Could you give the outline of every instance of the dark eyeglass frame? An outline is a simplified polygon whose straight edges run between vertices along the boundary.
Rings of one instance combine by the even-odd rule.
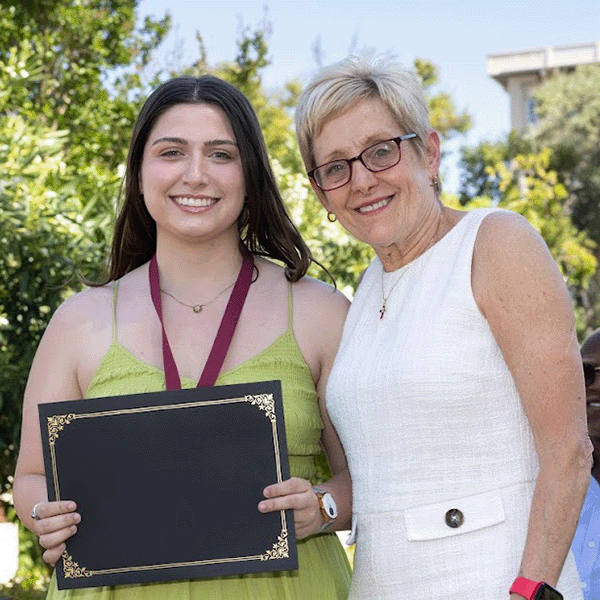
[[[371,145],[365,149],[358,155],[349,159],[339,159],[330,161],[319,166],[312,170],[307,172],[308,176],[312,179],[319,188],[324,191],[331,191],[344,186],[352,179],[352,163],[356,161],[360,161],[366,169],[372,172],[379,172],[387,170],[400,163],[402,155],[401,148],[401,142],[405,140],[416,138],[418,137],[416,133],[410,133],[399,137],[383,140]],[[392,164],[380,169],[374,169],[368,166],[363,159],[363,155],[373,148],[382,144],[388,143],[393,141],[398,149],[398,160]],[[341,184],[331,187],[325,188],[320,184],[315,176],[315,172],[324,167],[331,164],[340,162],[348,164],[348,179]]]
[[[584,362],[583,365],[584,376],[585,386],[588,387],[593,385],[596,380],[596,373],[600,371],[600,366],[595,366],[589,363]]]

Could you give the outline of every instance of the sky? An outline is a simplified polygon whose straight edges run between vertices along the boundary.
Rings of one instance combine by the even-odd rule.
[[[271,63],[263,72],[263,82],[267,90],[275,91],[294,78],[305,84],[317,68],[313,47],[319,44],[324,65],[343,59],[352,47],[393,53],[407,66],[412,66],[415,58],[429,60],[438,67],[439,81],[436,89],[450,94],[458,110],[466,110],[472,117],[475,126],[466,136],[448,144],[444,149],[448,154],[442,166],[445,190],[455,191],[458,185],[457,159],[459,146],[502,139],[509,131],[509,98],[501,86],[486,74],[486,55],[529,49],[600,41],[600,0],[543,1],[537,0],[504,1],[410,0],[383,1],[300,1],[268,0],[264,1],[139,0],[138,11],[140,19],[148,15],[161,17],[170,12],[174,28],[161,47],[158,60],[172,60],[174,55],[184,66],[198,57],[198,47],[195,36],[198,31],[204,40],[209,64],[234,59],[236,50],[235,43],[243,26],[254,28],[266,18],[273,28],[268,40]]]

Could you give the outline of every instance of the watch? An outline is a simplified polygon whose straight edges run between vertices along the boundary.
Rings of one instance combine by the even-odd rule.
[[[538,582],[527,579],[523,577],[517,577],[510,588],[509,593],[515,593],[521,595],[527,600],[563,600],[562,594],[545,582]]]
[[[336,502],[331,494],[324,489],[314,486],[313,490],[317,497],[321,514],[324,520],[323,528],[327,527],[332,521],[336,519],[338,514]]]

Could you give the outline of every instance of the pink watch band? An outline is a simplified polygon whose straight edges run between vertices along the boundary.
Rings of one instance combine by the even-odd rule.
[[[544,582],[537,582],[527,579],[523,577],[517,577],[510,588],[509,593],[516,593],[522,596],[528,600],[533,600],[537,591]]]

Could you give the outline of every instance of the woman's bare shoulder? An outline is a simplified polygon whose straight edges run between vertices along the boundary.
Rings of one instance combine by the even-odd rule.
[[[41,356],[52,355],[59,350],[65,357],[69,356],[73,364],[81,365],[85,357],[91,357],[94,353],[96,348],[103,348],[110,343],[112,327],[113,288],[112,284],[100,287],[88,288],[69,297],[60,305],[51,318],[40,342],[37,353]]]
[[[292,284],[292,290],[294,310],[294,321],[302,323],[309,322],[318,326],[331,327],[339,327],[345,319],[350,303],[347,297],[340,291],[333,286],[310,276],[305,276]],[[261,260],[258,264],[261,273],[266,275],[266,287],[273,290],[283,285],[287,286],[284,268],[270,261]]]
[[[324,309],[329,307],[333,310],[344,308],[346,311],[349,301],[346,296],[332,285],[307,275],[293,283],[293,289],[294,303],[314,302],[318,302]],[[280,284],[285,282],[285,271],[283,267],[269,260],[259,258],[256,263],[260,273],[267,278],[266,285],[271,286],[276,283]]]
[[[83,325],[95,327],[104,327],[112,322],[114,308],[115,294],[118,288],[119,298],[129,296],[133,294],[137,296],[146,283],[144,279],[144,266],[135,269],[125,275],[118,280],[109,282],[101,286],[90,286],[66,299],[57,310],[53,318],[65,324],[70,324],[75,327]]]
[[[49,327],[54,326],[68,327],[70,329],[75,329],[87,324],[92,325],[106,319],[106,316],[111,314],[114,289],[114,284],[110,283],[104,286],[87,288],[68,297],[56,310],[50,322]]]
[[[294,322],[298,325],[295,328],[299,335],[300,329],[310,335],[310,342],[316,350],[323,348],[322,352],[328,356],[333,356],[341,337],[344,323],[351,303],[344,294],[330,285],[319,280],[309,277],[304,277],[294,284]]]
[[[521,215],[507,211],[498,211],[491,214],[484,219],[479,230],[473,255],[472,279],[473,291],[479,307],[489,320],[492,314],[491,310],[496,310],[501,317],[505,313],[509,298],[512,304],[518,303],[518,310],[524,315],[529,303],[541,293],[554,298],[568,308],[569,303],[568,293],[562,276],[545,241],[538,231]]]
[[[322,281],[308,276],[306,276],[294,284],[294,295],[297,296],[299,301],[304,301],[308,303],[316,303],[324,309],[339,310],[347,312],[350,302],[346,296],[338,289],[328,283]]]
[[[498,260],[510,260],[516,256],[535,248],[547,250],[546,244],[541,236],[525,217],[515,212],[503,210],[493,212],[486,216],[482,222],[477,237],[475,252],[483,253],[489,257],[496,256]]]
[[[96,361],[96,354],[110,344],[112,293],[109,285],[102,288],[91,288],[75,294],[66,299],[54,313],[39,343],[29,376],[27,391],[35,390],[34,396],[49,399],[71,399],[81,397],[83,390],[79,382],[80,371],[91,361]],[[32,394],[26,393],[27,398]]]

